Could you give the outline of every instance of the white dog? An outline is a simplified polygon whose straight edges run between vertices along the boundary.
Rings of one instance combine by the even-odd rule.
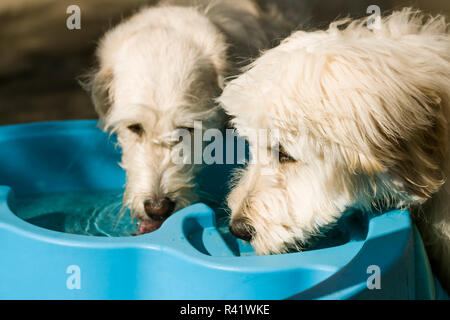
[[[99,66],[84,86],[92,93],[92,98],[104,129],[116,133],[123,153],[121,164],[126,171],[127,182],[124,197],[124,204],[131,209],[133,215],[142,220],[140,233],[155,231],[171,213],[198,200],[194,179],[198,166],[177,164],[171,159],[171,153],[178,140],[173,140],[174,132],[192,132],[195,120],[201,121],[203,129],[223,127],[226,119],[223,112],[214,103],[214,99],[220,94],[224,78],[232,74],[238,65],[253,56],[257,56],[260,50],[267,47],[269,40],[261,24],[263,16],[258,7],[251,0],[185,1],[166,1],[156,7],[145,8],[108,32],[102,39],[97,50]]]
[[[230,230],[237,236],[249,240],[259,254],[287,252],[292,247],[299,249],[323,228],[335,222],[348,207],[355,207],[362,210],[387,207],[410,208],[417,221],[437,272],[448,289],[450,285],[450,194],[450,182],[445,183],[449,173],[450,43],[449,25],[442,16],[429,17],[410,9],[403,9],[383,19],[378,28],[368,29],[366,19],[353,21],[345,20],[331,24],[327,31],[295,32],[277,47],[268,51],[251,64],[242,75],[228,84],[219,100],[228,114],[234,117],[232,121],[238,132],[244,135],[252,129],[266,129],[279,134],[267,148],[279,148],[279,158],[272,158],[272,164],[250,163],[228,197],[228,204],[231,210]],[[252,138],[248,138],[252,154],[262,147]],[[261,174],[268,166],[274,169],[273,175]]]

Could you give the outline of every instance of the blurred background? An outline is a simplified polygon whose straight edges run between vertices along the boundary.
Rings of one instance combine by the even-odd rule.
[[[156,0],[0,0],[0,125],[18,123],[53,120],[78,119],[95,119],[96,115],[87,93],[83,91],[76,79],[95,65],[94,54],[97,41],[104,32],[146,4],[155,4]],[[345,16],[360,17],[365,16],[369,5],[378,5],[383,13],[393,9],[408,6],[418,8],[434,14],[440,13],[450,17],[450,0],[386,0],[382,1],[370,0],[256,0],[265,11],[275,7],[283,13],[287,20],[303,28],[317,28],[324,27],[334,19]],[[69,30],[66,26],[66,20],[71,14],[65,12],[70,5],[77,5],[81,10],[81,29]]]

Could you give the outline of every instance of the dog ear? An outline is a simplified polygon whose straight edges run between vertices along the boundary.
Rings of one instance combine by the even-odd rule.
[[[418,87],[420,95],[410,95],[410,101],[403,104],[415,107],[403,112],[416,112],[427,119],[427,124],[411,121],[405,122],[401,133],[394,141],[387,133],[380,129],[377,131],[384,141],[383,147],[379,146],[371,146],[373,155],[384,168],[391,179],[397,181],[401,191],[408,195],[415,202],[423,203],[439,190],[446,178],[445,170],[448,148],[448,126],[446,112],[449,107],[448,99],[445,92],[440,93],[435,90]]]
[[[109,69],[101,69],[90,73],[86,76],[84,82],[82,79],[80,82],[81,86],[88,92],[91,94],[91,98],[94,105],[96,111],[99,116],[100,121],[104,120],[112,103],[112,99],[110,94],[110,90],[112,83],[113,78],[112,73]]]
[[[398,143],[394,151],[397,153],[396,158],[402,161],[395,161],[389,171],[390,175],[402,181],[406,192],[414,199],[422,203],[431,197],[444,184],[446,177],[445,171],[448,159],[448,126],[446,112],[450,106],[447,98],[442,95],[432,90],[426,90],[419,88],[425,98],[421,101],[416,99],[418,105],[421,105],[423,112],[430,120],[429,126],[415,126],[416,129],[410,139]]]

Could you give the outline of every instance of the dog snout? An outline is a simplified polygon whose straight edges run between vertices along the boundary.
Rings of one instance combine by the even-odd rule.
[[[242,239],[246,241],[250,241],[254,235],[255,231],[254,227],[247,221],[245,219],[239,218],[240,219],[232,220],[229,227],[231,233],[236,237]]]
[[[152,219],[157,221],[166,219],[173,211],[175,206],[175,203],[168,198],[167,197],[159,200],[146,200],[144,203],[144,209],[147,215]]]

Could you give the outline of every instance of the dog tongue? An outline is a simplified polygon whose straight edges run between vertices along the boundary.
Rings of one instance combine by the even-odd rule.
[[[152,232],[156,230],[162,225],[162,221],[157,221],[141,220],[140,223],[139,229],[136,235],[139,235],[148,233]]]

